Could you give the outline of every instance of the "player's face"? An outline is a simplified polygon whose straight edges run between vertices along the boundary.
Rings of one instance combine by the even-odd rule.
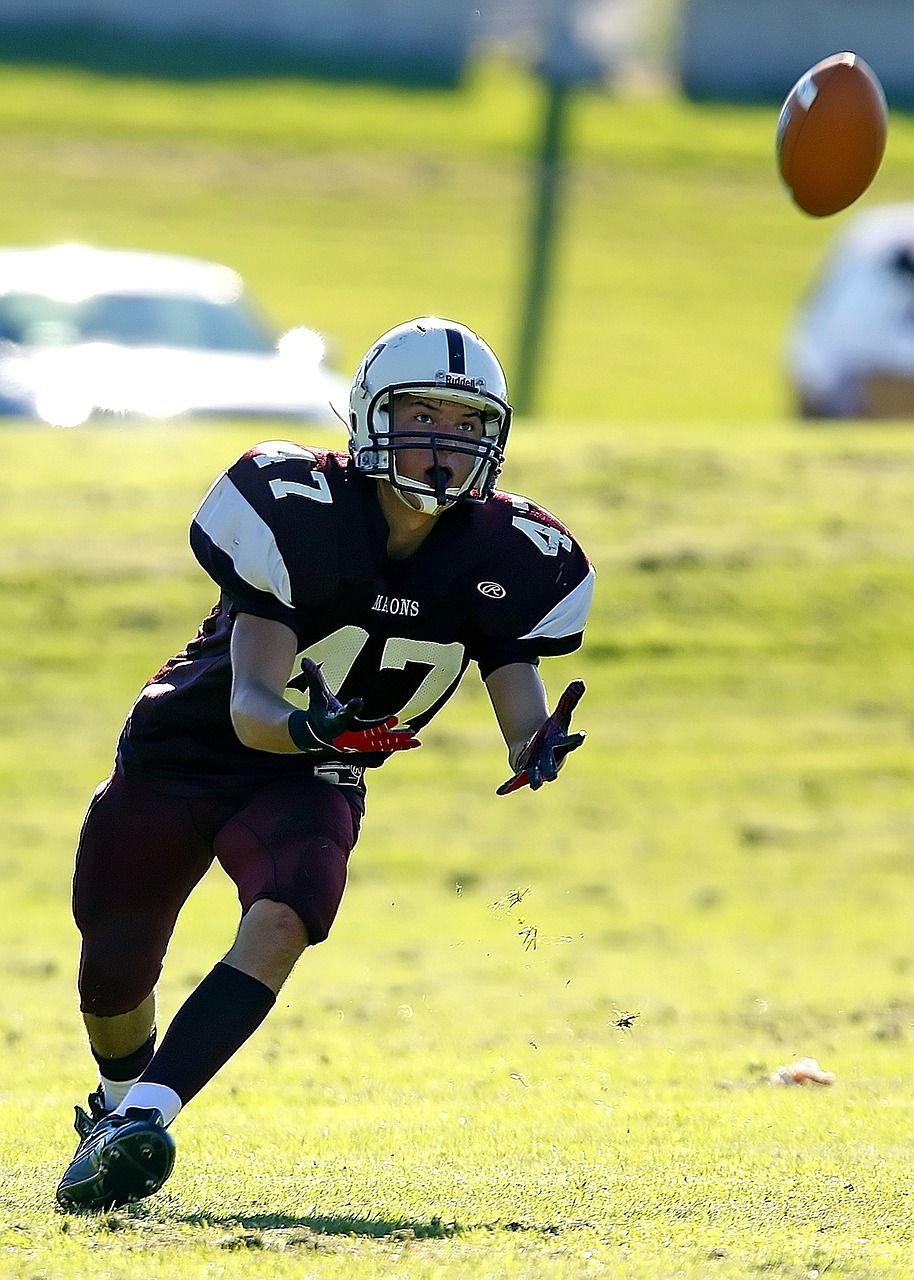
[[[436,434],[465,438],[469,445],[484,438],[483,414],[471,407],[450,401],[409,394],[394,397],[393,435],[409,433],[412,437]],[[437,473],[431,447],[413,446],[397,450],[397,471],[406,478],[426,483],[436,489],[440,471],[444,473],[444,483],[448,487],[461,485],[468,479],[476,462],[475,454],[449,448],[445,440],[437,445]]]

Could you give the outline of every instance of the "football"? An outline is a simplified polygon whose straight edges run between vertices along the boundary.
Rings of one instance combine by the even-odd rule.
[[[872,69],[854,53],[844,52],[824,59],[807,71],[791,90],[782,107],[776,132],[776,148],[780,174],[798,207],[811,216],[824,217],[845,209],[864,193],[876,175],[884,153],[887,134],[887,110],[884,92]]]

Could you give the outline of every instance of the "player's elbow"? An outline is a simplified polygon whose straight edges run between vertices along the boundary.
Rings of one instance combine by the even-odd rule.
[[[257,711],[250,698],[242,694],[233,694],[230,704],[230,714],[232,726],[236,736],[242,745],[257,750],[277,750],[274,742],[275,732],[270,724]]]
[[[230,709],[232,726],[239,741],[245,746],[252,747],[256,749],[260,747],[261,727],[256,719],[248,714],[244,709],[233,702]]]

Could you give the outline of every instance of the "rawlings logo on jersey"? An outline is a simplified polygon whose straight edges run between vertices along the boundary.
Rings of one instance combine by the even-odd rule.
[[[504,587],[499,583],[492,581],[482,581],[477,584],[477,589],[483,596],[493,599],[503,599],[507,593]]]
[[[372,607],[372,611],[394,615],[413,617],[418,616],[419,606],[416,600],[401,598],[393,598],[382,595],[378,595]]]

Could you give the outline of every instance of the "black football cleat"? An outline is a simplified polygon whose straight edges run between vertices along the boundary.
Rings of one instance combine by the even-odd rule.
[[[57,1201],[62,1208],[69,1210],[103,1210],[139,1200],[158,1191],[170,1175],[175,1160],[175,1142],[165,1127],[161,1113],[157,1109],[130,1107],[125,1114],[111,1113],[98,1120],[82,1138],[71,1162],[57,1188]],[[77,1131],[81,1132],[79,1114],[76,1123]]]

